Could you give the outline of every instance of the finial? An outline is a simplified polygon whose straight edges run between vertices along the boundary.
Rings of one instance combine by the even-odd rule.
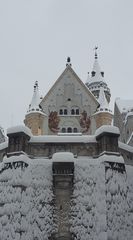
[[[34,90],[35,92],[38,87],[38,81],[35,81],[34,88]]]
[[[98,46],[95,46],[94,51],[95,49],[95,59],[99,58],[98,57],[97,52]]]
[[[67,57],[67,61],[66,66],[69,66],[67,65],[72,66],[71,62],[71,58],[69,57]]]

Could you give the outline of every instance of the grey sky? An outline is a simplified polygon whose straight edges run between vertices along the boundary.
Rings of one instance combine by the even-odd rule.
[[[71,56],[73,68],[82,80],[85,82],[87,77],[87,72],[91,70],[93,64],[94,56],[93,49],[95,45],[99,46],[98,56],[101,67],[105,72],[105,78],[111,90],[112,96],[112,105],[115,98],[119,97],[127,99],[132,99],[133,63],[133,0],[0,0],[0,81],[1,85],[0,100],[0,106],[1,110],[0,119],[0,124],[6,129],[12,125],[21,124],[32,96],[34,81],[38,80],[41,94],[44,96],[65,68],[66,57]]]

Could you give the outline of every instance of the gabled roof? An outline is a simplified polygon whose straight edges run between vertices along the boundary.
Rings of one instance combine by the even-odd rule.
[[[95,97],[94,96],[87,87],[78,76],[75,72],[70,65],[67,65],[65,69],[58,79],[56,81],[48,92],[43,99],[40,104],[41,106],[41,103],[45,101],[52,91],[59,83],[63,77],[68,71],[73,75],[74,75],[77,80],[82,86],[85,90],[88,95],[89,93],[89,95],[93,100],[96,104],[98,106],[99,104]]]
[[[128,113],[126,112],[131,111],[132,108],[133,110],[133,100],[125,100],[118,98],[115,100],[115,102],[121,114],[122,113]]]

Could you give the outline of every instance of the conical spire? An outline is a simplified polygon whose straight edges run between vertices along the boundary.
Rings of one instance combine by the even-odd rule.
[[[33,98],[32,96],[31,104],[29,106],[28,112],[35,111],[41,111],[41,109],[39,105],[40,103],[40,99],[38,85],[38,81],[36,81],[34,87]]]
[[[94,50],[95,50],[94,61],[93,67],[90,75],[92,76],[90,76],[88,75],[86,83],[88,85],[95,82],[104,82],[104,72],[102,71],[101,70],[98,59],[98,55],[97,51],[98,47],[95,47]]]
[[[96,47],[94,48],[95,52],[95,58],[92,71],[92,73],[91,71],[92,77],[97,77],[97,79],[101,79],[99,78],[103,77],[103,72],[101,72],[100,66],[98,60],[98,56],[97,51],[98,47]]]

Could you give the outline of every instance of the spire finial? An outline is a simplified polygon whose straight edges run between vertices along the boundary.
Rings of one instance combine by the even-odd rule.
[[[35,81],[34,87],[34,91],[35,93],[36,89],[38,89],[38,81]]]
[[[95,46],[94,50],[95,52],[95,59],[99,58],[98,57],[97,52],[98,46]]]
[[[67,57],[67,61],[66,66],[69,66],[67,65],[72,66],[71,62],[71,58],[69,57]]]

